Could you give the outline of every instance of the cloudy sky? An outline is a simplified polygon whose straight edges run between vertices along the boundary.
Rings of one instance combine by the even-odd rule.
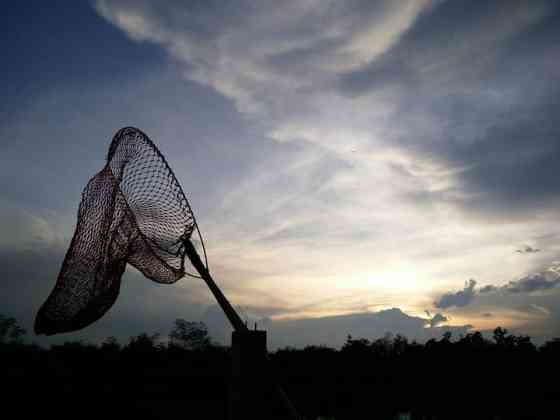
[[[543,340],[560,335],[560,165],[560,99],[559,4],[554,1],[463,1],[459,0],[347,1],[200,1],[100,0],[92,2],[13,2],[0,18],[3,25],[0,115],[0,280],[0,313],[16,317],[30,332],[36,311],[53,286],[74,228],[81,190],[102,165],[113,133],[129,124],[144,130],[161,149],[188,195],[206,240],[212,273],[243,318],[268,329],[270,346],[317,344],[340,345],[348,334],[371,338],[393,332],[424,340],[450,329],[457,334],[499,326]],[[131,269],[126,273],[118,302],[104,318],[80,332],[46,339],[29,334],[30,339],[43,343],[72,339],[98,340],[110,335],[124,338],[144,331],[167,333],[175,317],[207,322],[215,339],[227,341],[227,323],[203,283],[188,277],[171,286],[156,285]]]

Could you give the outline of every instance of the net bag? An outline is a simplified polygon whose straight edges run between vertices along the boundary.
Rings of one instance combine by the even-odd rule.
[[[49,335],[77,330],[89,325],[101,317],[112,307],[118,296],[122,277],[128,262],[151,280],[160,283],[172,284],[185,275],[185,243],[191,237],[196,224],[191,208],[173,172],[160,152],[146,134],[134,127],[125,127],[118,131],[111,142],[105,167],[90,180],[84,190],[78,212],[77,225],[54,288],[39,311],[35,321],[35,333]]]

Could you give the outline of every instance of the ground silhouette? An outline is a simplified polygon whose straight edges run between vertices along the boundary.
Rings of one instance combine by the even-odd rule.
[[[300,412],[308,419],[394,419],[404,412],[413,419],[555,419],[560,393],[557,382],[559,376],[560,338],[536,347],[527,336],[516,336],[501,328],[496,328],[491,339],[476,331],[457,338],[448,335],[419,344],[399,335],[373,339],[349,337],[341,349],[318,346],[280,349],[269,354],[277,378]],[[14,319],[1,316],[0,321],[0,368],[3,373],[3,398],[17,413],[62,419],[88,419],[113,418],[154,419],[176,417],[225,419],[228,383],[231,370],[230,349],[212,342],[205,325],[177,319],[168,338],[157,335],[139,334],[123,345],[111,336],[98,345],[76,341],[44,348],[25,342],[25,332]]]

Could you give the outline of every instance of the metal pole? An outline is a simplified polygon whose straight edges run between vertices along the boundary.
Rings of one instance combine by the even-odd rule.
[[[235,331],[248,331],[248,329],[233,307],[215,283],[207,269],[201,260],[194,246],[189,239],[184,242],[186,255],[188,256],[192,264],[206,283],[230,322]],[[302,418],[297,411],[282,388],[278,383],[274,382],[276,391],[282,400],[291,417],[295,420],[301,420]]]

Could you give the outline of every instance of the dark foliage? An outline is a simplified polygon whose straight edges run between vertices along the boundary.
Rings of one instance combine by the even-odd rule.
[[[10,342],[12,343],[21,341],[22,336],[26,334],[26,331],[18,325],[15,318],[11,317],[6,317],[0,314],[0,343]]]
[[[286,348],[270,353],[270,360],[280,382],[294,403],[307,419],[327,418],[342,419],[395,419],[398,413],[409,412],[412,419],[539,419],[557,418],[560,391],[556,385],[559,376],[560,339],[552,340],[537,348],[528,337],[509,334],[505,329],[497,328],[490,340],[477,331],[454,339],[450,334],[421,344],[397,335],[372,340],[349,337],[340,350],[319,346],[310,346],[303,349]],[[177,320],[171,334],[187,340],[183,346],[160,340],[160,335],[139,334],[123,346],[112,336],[99,345],[73,341],[46,349],[22,343],[21,338],[4,340],[0,346],[0,366],[7,389],[3,394],[5,402],[32,401],[33,404],[19,405],[27,416],[90,419],[117,418],[153,419],[177,417],[225,419],[228,383],[231,371],[230,348],[215,345],[208,340],[206,327],[200,324]]]
[[[211,344],[210,338],[208,335],[208,330],[205,324],[201,322],[190,322],[183,319],[176,319],[172,330],[169,335],[170,345],[177,346],[188,349],[203,349]]]

